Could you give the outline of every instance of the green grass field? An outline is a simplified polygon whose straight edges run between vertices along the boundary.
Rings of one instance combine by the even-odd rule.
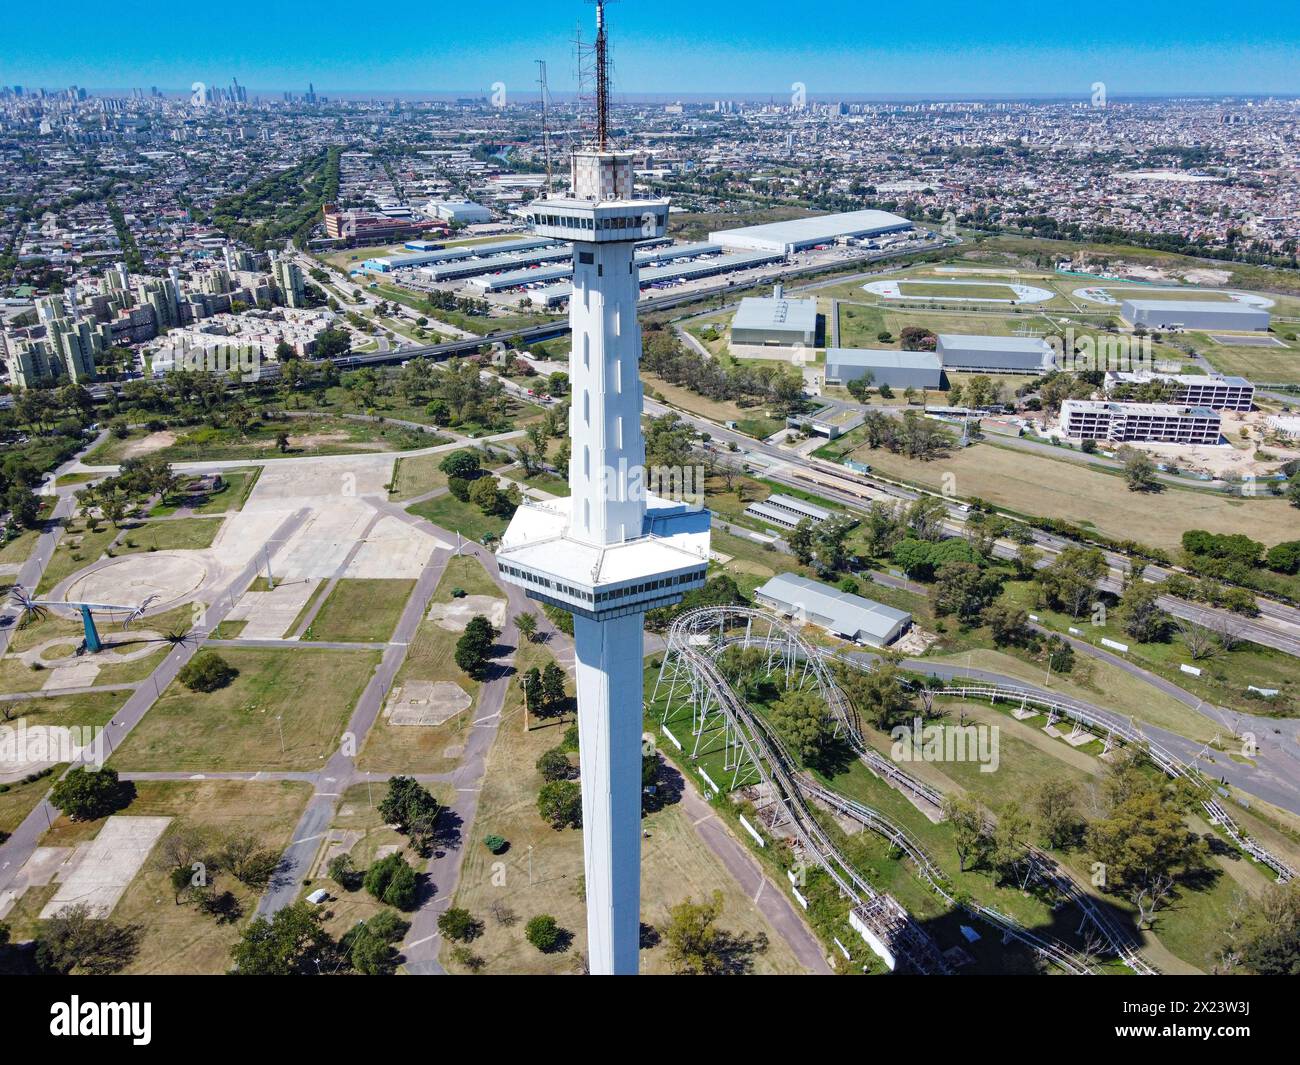
[[[313,620],[303,639],[326,642],[385,642],[389,639],[416,584],[415,580],[373,579],[342,579],[336,585]]]
[[[481,509],[471,502],[462,502],[447,492],[439,497],[418,503],[408,508],[410,512],[426,519],[435,525],[454,534],[458,532],[468,540],[479,542],[489,536],[499,537],[507,525],[507,520],[496,515],[485,515]]]
[[[183,518],[150,522],[142,525],[125,527],[120,542],[115,550],[119,554],[124,554],[163,550],[201,550],[211,546],[222,525],[222,518]]]
[[[235,770],[318,769],[334,751],[343,726],[379,660],[378,652],[363,650],[310,651],[308,644],[291,649],[220,648],[219,655],[240,672],[228,686],[211,693],[191,692],[175,680],[110,760],[120,770],[162,769],[204,771]]]

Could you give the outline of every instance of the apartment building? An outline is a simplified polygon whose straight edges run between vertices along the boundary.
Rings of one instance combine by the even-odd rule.
[[[1206,375],[1182,375],[1110,371],[1105,377],[1105,390],[1108,397],[1128,386],[1141,386],[1156,382],[1168,383],[1170,390],[1169,402],[1177,406],[1202,407],[1212,410],[1249,411],[1253,408],[1255,385],[1241,376],[1214,377]]]
[[[1221,433],[1221,419],[1219,413],[1203,407],[1190,407],[1173,404],[1118,403],[1081,400],[1068,400],[1062,404],[1060,425],[1064,436],[1074,439],[1104,440],[1116,443],[1130,442],[1171,443],[1190,445],[1218,444]]]

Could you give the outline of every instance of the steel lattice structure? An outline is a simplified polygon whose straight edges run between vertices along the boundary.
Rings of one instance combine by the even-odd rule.
[[[755,779],[764,783],[785,820],[793,816],[788,807],[796,804],[810,817],[803,797],[811,797],[879,833],[908,856],[924,881],[949,902],[955,902],[944,874],[906,830],[875,810],[828,790],[795,770],[779,739],[739,699],[714,661],[730,646],[759,647],[766,652],[765,666],[796,690],[813,684],[843,733],[871,772],[918,801],[941,807],[943,795],[864,743],[857,715],[835,681],[831,666],[838,661],[854,669],[869,669],[861,659],[816,648],[804,641],[794,626],[764,610],[731,606],[705,608],[684,614],[673,624],[653,697],[665,696],[665,718],[685,700],[692,709],[692,758],[698,756],[700,743],[711,722],[720,727],[733,789]],[[1172,778],[1190,780],[1198,789],[1206,812],[1242,850],[1274,871],[1281,882],[1296,873],[1243,832],[1232,820],[1195,767],[1150,740],[1135,724],[1116,715],[1044,693],[1012,686],[952,683],[930,690],[931,695],[1015,703],[1047,712],[1050,721],[1069,720],[1075,728],[1097,735],[1107,751],[1122,743],[1141,753]],[[1140,975],[1159,972],[1138,953],[1138,943],[1054,858],[1035,847],[1026,848],[1025,874],[1051,887],[1066,901],[1073,902],[1122,963]],[[1063,944],[1049,941],[996,910],[963,900],[961,904],[1069,973],[1093,972],[1089,961]],[[841,869],[846,864],[827,839],[805,832],[799,841],[820,864]],[[772,790],[763,765],[775,759],[784,767],[786,788]],[[834,878],[845,889],[843,875]],[[830,845],[831,853],[817,850]]]

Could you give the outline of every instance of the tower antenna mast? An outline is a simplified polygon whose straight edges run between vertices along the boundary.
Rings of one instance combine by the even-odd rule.
[[[546,190],[549,195],[552,187],[552,162],[550,136],[548,118],[548,99],[549,93],[546,61],[542,59],[535,60],[539,69],[539,83],[542,113],[542,134],[546,174]]]
[[[596,117],[596,148],[604,152],[608,146],[609,126],[608,122],[609,98],[608,43],[603,0],[595,0],[597,29],[595,45]]]

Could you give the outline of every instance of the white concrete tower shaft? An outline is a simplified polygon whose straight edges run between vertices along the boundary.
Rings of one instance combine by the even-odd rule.
[[[645,453],[641,429],[642,389],[638,371],[641,340],[636,308],[639,285],[632,241],[612,243],[576,243],[570,317],[573,346],[570,371],[572,391],[570,418],[571,435],[570,484],[575,501],[572,532],[594,544],[606,545],[641,536],[645,510],[643,472]]]
[[[637,242],[667,235],[668,200],[635,197],[632,154],[607,149],[607,92],[601,92],[601,132],[593,146],[573,153],[569,195],[544,197],[529,206],[529,219],[536,233],[574,244],[571,314],[570,497],[521,505],[496,551],[502,578],[525,588],[531,597],[572,612],[574,619],[589,964],[592,974],[634,974],[638,971],[643,717],[643,621],[646,610],[678,603],[684,593],[704,585],[708,565],[709,513],[690,505],[647,495],[639,363],[641,340],[637,316],[639,281],[634,255]],[[597,68],[605,79],[603,5],[597,5],[601,29]]]

